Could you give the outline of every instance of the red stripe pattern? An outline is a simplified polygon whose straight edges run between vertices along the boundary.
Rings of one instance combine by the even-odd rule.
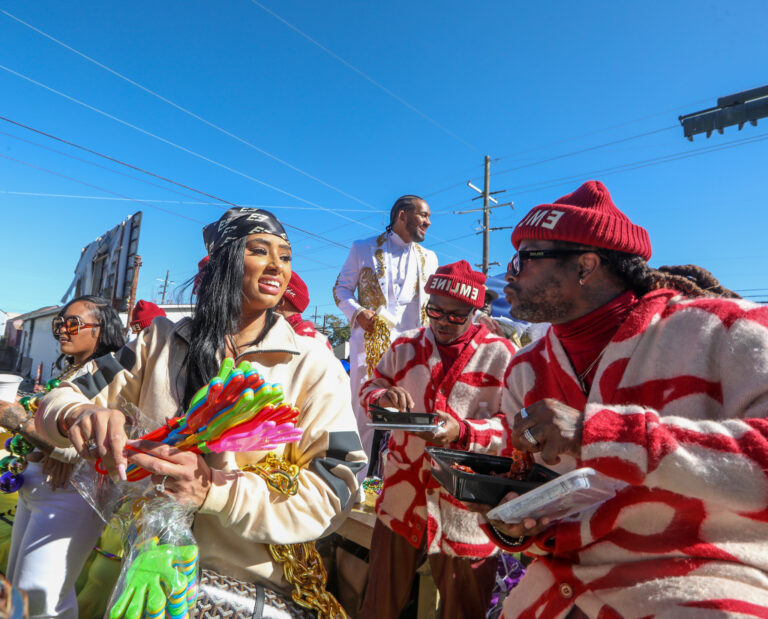
[[[684,298],[667,289],[646,295],[621,327],[602,358],[589,397],[581,392],[564,351],[550,329],[546,337],[519,352],[511,365],[515,410],[549,396],[585,412],[581,461],[572,465],[588,466],[631,484],[614,498],[573,521],[557,523],[535,539],[528,551],[538,558],[506,602],[504,617],[565,617],[574,604],[590,617],[768,617],[768,372],[768,309],[740,300]]]
[[[444,411],[465,424],[460,444],[451,447],[485,453],[499,453],[505,450],[509,434],[505,429],[505,416],[502,412],[508,406],[510,365],[515,349],[509,340],[491,334],[483,325],[449,368],[444,368],[431,331],[427,328],[407,332],[397,339],[382,357],[371,379],[363,385],[360,395],[364,407],[377,401],[385,389],[395,385],[405,388],[414,399],[416,410],[428,412]],[[383,489],[376,506],[378,516],[385,524],[416,547],[420,546],[426,533],[428,552],[475,558],[484,557],[496,552],[497,548],[479,527],[477,515],[467,510],[434,480],[430,471],[430,461],[425,452],[426,441],[405,431],[392,431],[385,467]]]

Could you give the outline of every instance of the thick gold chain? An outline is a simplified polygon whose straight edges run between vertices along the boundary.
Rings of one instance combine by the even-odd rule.
[[[315,611],[320,619],[347,619],[347,614],[341,605],[332,594],[326,590],[327,574],[314,542],[306,542],[297,544],[275,545],[270,545],[269,550],[272,557],[277,563],[282,565],[285,578],[294,588],[291,594],[293,600],[301,606]]]
[[[382,356],[388,349],[390,345],[390,330],[388,325],[383,317],[376,315],[373,320],[374,324],[373,330],[364,334],[364,342],[366,358],[366,370],[369,377],[373,376],[374,369],[377,365]]]
[[[302,607],[315,611],[320,619],[348,619],[346,612],[333,595],[326,590],[327,575],[314,541],[294,544],[272,544],[268,546],[270,554],[275,562],[282,565],[285,578],[293,586],[292,599]],[[281,494],[291,496],[296,494],[299,486],[298,479],[300,470],[297,465],[288,463],[284,458],[278,457],[273,453],[269,453],[263,463],[244,465],[241,469],[248,472],[253,472],[261,476],[272,489]]]
[[[285,459],[277,457],[274,453],[270,452],[262,463],[254,464],[247,464],[241,467],[242,471],[258,473],[272,489],[281,494],[292,496],[298,492],[299,485],[298,483],[299,469],[298,465],[288,463]]]

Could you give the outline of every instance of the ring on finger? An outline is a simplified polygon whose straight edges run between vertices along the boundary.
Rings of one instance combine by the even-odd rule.
[[[524,431],[523,435],[524,437],[531,445],[536,446],[539,444],[529,428]]]
[[[525,419],[528,417],[528,413],[526,408],[524,406],[519,412],[521,419]]]
[[[166,481],[168,477],[167,475],[164,475],[160,483],[155,485],[155,490],[157,494],[163,494],[165,491],[165,487]]]
[[[91,452],[96,450],[97,448],[97,443],[95,439],[91,438],[89,439],[88,439],[85,446],[86,446],[87,451]]]

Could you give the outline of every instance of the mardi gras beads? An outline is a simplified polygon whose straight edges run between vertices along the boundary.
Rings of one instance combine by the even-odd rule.
[[[27,467],[27,463],[26,456],[34,450],[34,446],[29,443],[21,434],[16,434],[7,439],[5,443],[5,448],[11,455],[4,457],[0,462],[0,492],[5,493],[11,493],[17,491],[23,483],[23,473]]]

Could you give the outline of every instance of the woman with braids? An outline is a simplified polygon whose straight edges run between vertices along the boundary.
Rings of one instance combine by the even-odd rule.
[[[267,545],[306,542],[325,535],[341,523],[345,508],[350,507],[358,491],[356,474],[365,464],[350,403],[348,378],[329,350],[319,342],[295,335],[288,323],[273,310],[283,294],[291,274],[291,247],[282,225],[270,212],[248,208],[232,208],[202,232],[211,259],[203,269],[193,318],[174,323],[160,316],[137,337],[134,348],[125,348],[114,358],[97,359],[87,366],[88,374],[64,385],[44,399],[37,416],[39,430],[59,446],[72,444],[84,458],[101,458],[113,479],[124,478],[127,464],[134,463],[152,472],[160,493],[196,508],[193,530],[200,549],[200,565],[224,575],[286,592],[290,589],[281,568],[271,557]],[[286,400],[302,411],[296,424],[304,430],[300,442],[275,450],[276,455],[301,468],[295,496],[278,495],[258,473],[241,470],[264,460],[265,452],[225,453],[202,456],[155,443],[132,444],[142,451],[126,450],[125,414],[117,409],[122,399],[139,407],[144,425],[154,429],[185,410],[195,392],[217,374],[220,362],[226,355],[255,365],[268,382],[282,384]]]
[[[21,406],[6,404],[0,414],[0,423],[20,432],[38,448],[26,456],[28,464],[18,491],[18,504],[13,526],[7,573],[8,578],[14,585],[28,593],[29,618],[54,617],[77,618],[77,603],[74,584],[103,528],[103,523],[96,513],[68,482],[73,463],[79,458],[74,449],[55,449],[36,435],[33,418],[27,418]],[[95,296],[81,296],[71,301],[61,309],[52,324],[54,338],[58,339],[62,355],[56,363],[63,371],[60,380],[71,380],[85,371],[84,366],[89,360],[115,352],[124,345],[123,326],[117,312],[106,299]]]
[[[515,408],[508,412],[513,444],[561,472],[584,466],[626,484],[615,497],[568,520],[528,519],[513,525],[494,521],[485,527],[507,551],[524,551],[536,559],[504,604],[504,616],[560,618],[768,616],[768,309],[739,299],[699,267],[649,268],[651,246],[646,230],[632,223],[614,204],[603,183],[591,181],[553,203],[534,207],[515,228],[511,240],[517,251],[508,267],[506,293],[514,318],[553,323],[545,337],[518,352],[511,363],[511,393]]]

